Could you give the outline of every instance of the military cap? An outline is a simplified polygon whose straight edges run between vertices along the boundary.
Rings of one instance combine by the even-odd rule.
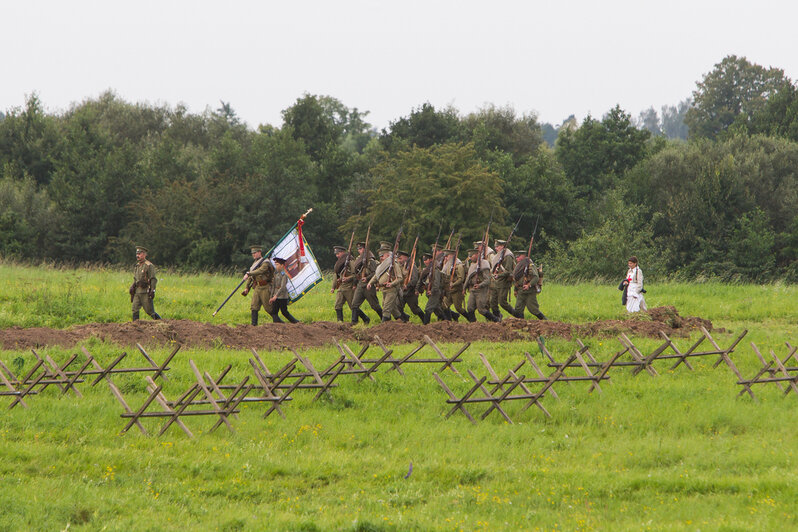
[[[426,252],[422,254],[422,260],[431,260],[432,258],[432,254],[430,253],[426,253]]]
[[[514,251],[513,250],[513,254],[517,256],[524,255],[525,257],[528,253],[526,249],[522,249]]]
[[[444,246],[440,244],[433,244],[431,247],[432,250],[442,250]]]
[[[250,251],[253,252],[259,251],[263,251],[263,247],[259,245],[250,245]]]
[[[447,255],[453,255],[455,254],[455,250],[451,249],[445,249],[441,252]]]
[[[282,258],[275,257],[275,258],[271,259],[275,262],[280,264],[284,264],[286,263],[286,259]]]
[[[378,253],[380,254],[387,253],[391,253],[393,250],[391,246],[389,245],[387,246],[383,245],[379,248]]]
[[[342,246],[335,245],[333,248],[334,253],[342,252],[346,252],[348,250]]]
[[[364,242],[359,242],[356,244],[358,248],[364,248],[366,247],[366,243]]]
[[[496,246],[502,245],[500,246],[506,246],[507,242],[506,240],[501,240],[498,239],[494,241]]]
[[[397,254],[399,256],[403,256],[408,257],[411,255],[406,251],[401,250],[403,251],[398,251]]]
[[[477,248],[483,244],[483,242],[481,241],[474,241],[473,244],[474,248]]]
[[[393,244],[392,242],[384,241],[380,241],[380,248],[387,247],[392,249],[393,248]]]
[[[479,253],[479,250],[475,248],[476,249],[472,249],[468,250],[467,255],[470,256],[476,253]]]
[[[136,246],[136,253],[145,252],[143,253],[148,253],[148,249],[142,246]]]

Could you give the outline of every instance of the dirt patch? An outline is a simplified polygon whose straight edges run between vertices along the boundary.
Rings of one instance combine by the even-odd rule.
[[[266,324],[258,326],[242,325],[235,327],[184,320],[140,321],[136,322],[80,325],[65,329],[11,327],[0,331],[0,345],[5,349],[27,349],[50,345],[71,347],[91,337],[125,346],[140,343],[144,345],[162,345],[175,342],[188,346],[245,349],[250,347],[273,349],[290,346],[298,348],[320,346],[332,343],[333,338],[366,342],[372,342],[377,334],[387,345],[418,342],[426,335],[439,342],[451,342],[489,340],[500,342],[526,340],[540,336],[556,336],[569,339],[593,336],[612,337],[624,332],[633,336],[658,337],[660,331],[671,336],[687,336],[700,325],[712,331],[712,323],[708,320],[696,317],[680,317],[675,307],[658,307],[624,320],[605,320],[581,324],[508,318],[500,323],[435,322],[428,325],[392,321],[365,328],[334,322],[319,322],[307,324]]]

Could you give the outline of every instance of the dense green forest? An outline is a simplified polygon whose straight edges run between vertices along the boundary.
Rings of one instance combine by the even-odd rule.
[[[315,210],[304,229],[323,267],[332,265],[331,245],[346,244],[353,229],[361,239],[372,223],[372,241],[391,240],[402,221],[406,237],[431,245],[440,229],[445,239],[454,228],[469,245],[492,219],[492,237],[504,238],[522,215],[513,247],[525,246],[538,222],[533,256],[557,279],[620,276],[629,254],[637,254],[648,277],[798,282],[798,87],[780,69],[758,66],[741,57],[728,56],[697,82],[694,94],[676,106],[644,110],[637,119],[617,105],[600,118],[588,116],[579,124],[572,118],[555,127],[508,107],[488,106],[470,115],[424,103],[379,132],[367,122],[369,114],[329,96],[306,94],[282,112],[283,124],[248,128],[228,103],[196,115],[185,108],[127,103],[110,91],[59,113],[48,113],[35,93],[22,106],[0,113],[0,256],[35,261],[131,263],[134,244],[147,245],[156,264],[189,270],[240,266],[248,261],[247,244],[273,244],[309,206]]]

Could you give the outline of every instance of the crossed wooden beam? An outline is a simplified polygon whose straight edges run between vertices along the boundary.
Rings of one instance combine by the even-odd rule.
[[[178,344],[161,365],[156,364],[143,347],[137,343],[137,347],[149,365],[142,367],[119,367],[120,362],[126,357],[126,352],[121,354],[104,369],[84,346],[82,350],[86,360],[79,368],[70,369],[79,356],[77,353],[73,354],[63,364],[59,364],[48,355],[42,357],[35,349],[31,350],[36,360],[34,366],[23,376],[19,378],[0,361],[0,380],[5,388],[0,394],[15,397],[8,409],[14,408],[18,404],[28,407],[23,397],[40,393],[53,384],[60,389],[62,395],[72,392],[76,397],[83,397],[82,393],[77,389],[76,384],[85,382],[86,378],[95,377],[92,386],[104,380],[109,380],[111,375],[123,373],[153,373],[153,378],[166,377],[164,372],[169,370],[168,365],[180,349]]]
[[[792,390],[798,394],[798,367],[794,366],[788,366],[790,359],[795,358],[798,362],[798,347],[792,345],[788,342],[784,342],[788,350],[788,354],[782,359],[771,348],[770,353],[772,360],[768,361],[764,358],[757,346],[751,341],[751,346],[754,352],[761,363],[761,367],[755,376],[751,379],[738,378],[737,384],[741,385],[743,388],[738,394],[740,397],[743,393],[747,393],[754,399],[756,399],[751,388],[753,384],[764,384],[773,383],[777,385],[783,393],[784,396],[788,395]]]

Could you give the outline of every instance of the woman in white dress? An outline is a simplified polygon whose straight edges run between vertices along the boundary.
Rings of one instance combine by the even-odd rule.
[[[643,281],[643,275],[638,265],[638,260],[636,256],[631,256],[628,261],[628,271],[624,282],[627,286],[627,301],[626,306],[628,312],[637,312],[641,310],[647,310],[647,307],[644,296]]]

